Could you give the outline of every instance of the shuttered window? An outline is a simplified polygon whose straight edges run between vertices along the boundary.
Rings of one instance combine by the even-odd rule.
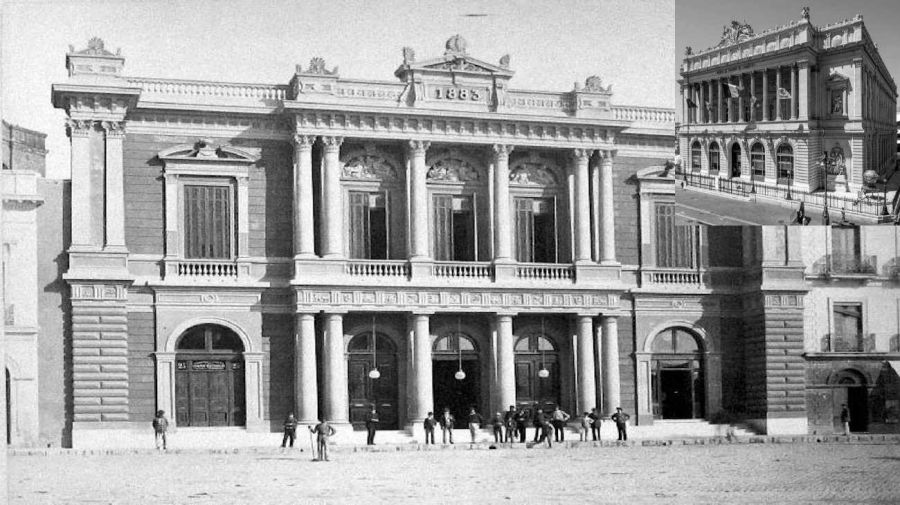
[[[472,197],[444,195],[435,195],[433,199],[433,208],[435,239],[434,258],[440,261],[471,261],[476,260],[476,249],[475,210]]]
[[[515,198],[516,218],[516,238],[517,258],[519,262],[557,263],[556,220],[556,199]]]
[[[656,233],[657,266],[667,268],[691,268],[695,266],[694,246],[697,234],[695,226],[683,225],[675,225],[674,204],[657,204],[655,221]]]
[[[184,185],[184,257],[191,259],[228,259],[232,258],[233,216],[232,187],[223,185]]]
[[[387,194],[351,191],[349,195],[350,231],[350,257],[356,259],[388,259],[388,227]]]

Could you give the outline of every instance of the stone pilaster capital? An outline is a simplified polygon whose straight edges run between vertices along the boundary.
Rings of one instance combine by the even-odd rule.
[[[508,159],[510,153],[514,150],[514,146],[506,144],[493,144],[492,148],[494,152],[497,159]]]
[[[408,142],[408,148],[411,154],[418,156],[424,156],[430,147],[431,142],[423,140],[415,139],[409,139]]]
[[[126,125],[125,121],[102,121],[100,124],[105,131],[107,138],[124,138],[125,134]]]
[[[315,142],[316,137],[315,135],[311,135],[295,133],[293,137],[294,142],[296,149],[301,150],[310,150]]]
[[[601,165],[606,166],[611,166],[614,159],[618,151],[610,149],[605,150],[601,150],[599,151],[601,159]]]
[[[92,129],[94,128],[94,120],[81,120],[68,118],[66,122],[67,133],[71,137],[87,137]]]
[[[613,322],[617,322],[618,320],[619,315],[611,314],[601,314],[600,319],[601,317],[601,323]]]
[[[572,158],[576,163],[580,162],[582,163],[586,163],[594,151],[594,149],[576,148],[572,150],[571,149],[570,154]]]
[[[338,136],[322,136],[321,138],[324,145],[326,151],[333,152],[337,152],[342,144],[345,138]]]

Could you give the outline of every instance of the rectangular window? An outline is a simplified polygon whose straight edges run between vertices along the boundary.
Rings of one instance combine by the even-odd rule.
[[[556,199],[515,198],[516,218],[516,234],[517,258],[519,262],[557,263],[556,220]]]
[[[674,204],[657,204],[655,224],[656,228],[656,236],[657,266],[665,268],[692,268],[694,264],[694,244],[697,231],[695,226],[675,225]]]
[[[439,261],[476,261],[476,215],[472,197],[465,196],[435,195],[433,199],[435,240],[435,259]]]
[[[388,259],[388,227],[387,194],[351,191],[349,195],[350,219],[350,257],[356,259]]]
[[[861,304],[833,304],[834,331],[832,337],[832,351],[839,352],[858,352],[863,351],[863,341],[862,308]]]
[[[233,257],[233,204],[232,187],[228,185],[184,185],[184,257],[190,259],[229,259]]]
[[[860,249],[859,227],[835,227],[831,229],[832,241],[831,268],[835,273],[863,273],[865,266],[861,260]]]

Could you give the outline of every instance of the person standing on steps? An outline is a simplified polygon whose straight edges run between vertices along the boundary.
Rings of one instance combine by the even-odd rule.
[[[593,421],[591,417],[589,412],[584,412],[579,421],[579,431],[580,441],[587,441],[588,433],[593,431]]]
[[[483,419],[481,415],[477,413],[475,408],[471,406],[469,413],[467,417],[467,423],[471,438],[471,442],[474,443],[476,442],[476,435],[478,431],[483,423]]]
[[[535,404],[533,418],[532,416],[532,421],[535,431],[534,442],[538,442],[543,431],[544,424],[548,421],[546,416],[543,412],[543,410],[537,407],[537,404]]]
[[[569,414],[561,410],[559,406],[557,405],[551,415],[551,423],[554,429],[554,437],[556,442],[565,442],[565,436],[564,429],[567,422],[570,418]]]
[[[158,410],[152,422],[153,429],[154,429],[156,445],[157,450],[161,449],[165,451],[167,448],[167,441],[166,436],[168,425],[168,420],[166,419],[164,410]]]
[[[618,441],[627,441],[627,421],[631,418],[628,414],[623,412],[621,407],[616,407],[616,413],[611,416],[611,418],[616,424],[617,429],[618,433]]]
[[[365,424],[367,431],[367,445],[375,445],[374,441],[375,435],[379,421],[378,415],[375,404],[371,404],[371,411],[367,414]]]
[[[516,425],[516,419],[517,413],[516,409],[514,405],[510,405],[508,410],[505,414],[504,418],[506,431],[504,442],[508,442],[511,443],[515,441]]]
[[[295,440],[296,434],[296,430],[297,424],[293,413],[289,413],[283,424],[283,429],[284,433],[281,448],[285,448],[288,441],[289,441],[290,447],[293,448]]]
[[[526,439],[526,428],[529,416],[528,410],[526,408],[518,409],[515,419],[516,423],[516,431],[518,432],[519,438],[519,443],[525,443]]]
[[[845,436],[850,436],[850,413],[847,404],[842,404],[842,407],[840,415],[840,419],[842,424],[843,430]]]
[[[309,426],[310,432],[316,434],[317,438],[317,442],[316,446],[317,450],[317,454],[314,460],[323,461],[328,461],[328,450],[327,452],[328,439],[336,433],[335,429],[323,419],[319,419],[319,423],[315,427]]]
[[[426,419],[423,421],[425,433],[425,444],[435,444],[434,438],[435,426],[437,425],[437,421],[434,417],[433,412],[428,412]]]
[[[449,435],[449,443],[453,445],[453,430],[455,422],[455,418],[450,412],[449,407],[445,407],[439,422],[442,428],[442,434],[443,444],[447,444],[448,440],[448,433]]]

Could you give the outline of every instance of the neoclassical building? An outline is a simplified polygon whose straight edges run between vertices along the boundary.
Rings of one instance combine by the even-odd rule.
[[[816,28],[810,21],[809,9],[804,7],[800,20],[756,34],[750,26],[734,22],[723,30],[722,40],[714,47],[700,51],[686,48],[680,78],[684,115],[677,137],[689,186],[740,196],[754,195],[777,199],[792,199],[822,206],[826,187],[830,206],[863,215],[878,216],[882,210],[882,190],[876,181],[866,181],[863,174],[871,169],[877,178],[886,176],[895,166],[895,118],[897,88],[860,16]]]
[[[406,47],[391,82],[345,79],[318,57],[296,71],[287,84],[251,84],[126,77],[122,55],[107,50],[99,39],[65,57],[70,79],[52,87],[53,104],[67,112],[72,164],[71,233],[65,277],[70,297],[70,412],[73,446],[150,444],[145,431],[155,409],[167,411],[181,439],[199,443],[271,433],[291,411],[305,424],[325,417],[350,434],[374,403],[386,430],[415,431],[427,413],[448,407],[460,417],[470,405],[487,414],[514,405],[560,406],[569,411],[627,409],[638,431],[697,425],[728,411],[767,433],[807,433],[803,317],[806,290],[798,230],[676,226],[675,181],[666,165],[674,136],[674,110],[614,104],[610,90],[596,76],[566,92],[516,90],[508,56],[493,64],[470,56],[463,38],[454,35],[437,58],[420,60]]]

